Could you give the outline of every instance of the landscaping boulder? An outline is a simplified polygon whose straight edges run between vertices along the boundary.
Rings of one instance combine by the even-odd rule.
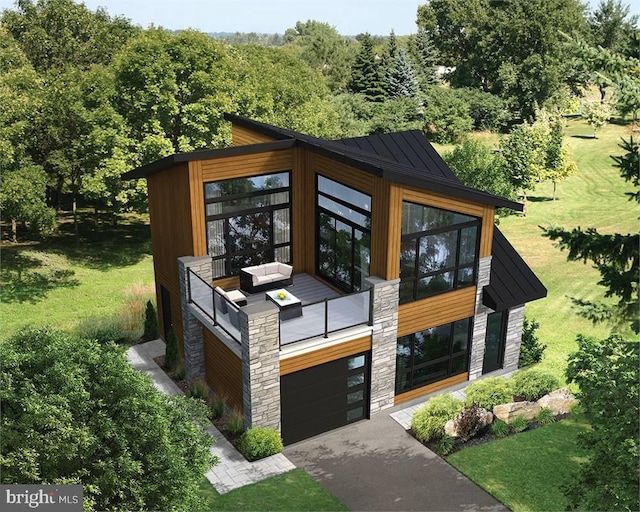
[[[492,423],[493,421],[493,414],[483,408],[479,408],[478,412],[480,420],[480,428]],[[453,437],[459,437],[455,424],[457,416],[453,419],[448,421],[445,425],[444,429],[446,435]]]
[[[566,388],[561,388],[550,393],[544,396],[537,401],[541,408],[547,408],[551,410],[554,416],[569,413],[572,407],[577,401],[574,395]]]
[[[542,408],[538,402],[521,401],[523,402],[515,402],[494,406],[493,413],[495,417],[506,422],[506,423],[510,424],[513,419],[518,416],[523,416],[528,421],[532,420],[535,418]]]

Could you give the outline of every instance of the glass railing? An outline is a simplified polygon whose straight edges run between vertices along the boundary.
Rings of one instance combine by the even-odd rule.
[[[188,268],[189,301],[197,306],[211,321],[215,325],[221,328],[232,338],[240,344],[241,337],[237,315],[240,308],[215,291],[213,287],[192,270]]]
[[[371,290],[367,290],[302,306],[302,315],[286,320],[280,320],[280,347],[304,340],[319,337],[326,338],[332,333],[360,325],[371,323]]]

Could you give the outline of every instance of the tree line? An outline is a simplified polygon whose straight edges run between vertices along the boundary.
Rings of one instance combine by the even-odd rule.
[[[22,0],[0,16],[0,152],[1,180],[0,206],[14,241],[22,225],[44,236],[54,228],[55,210],[71,209],[75,217],[78,201],[109,213],[115,221],[120,212],[145,210],[145,183],[120,181],[125,171],[174,153],[230,145],[230,131],[221,114],[226,111],[322,137],[335,138],[418,128],[436,142],[458,142],[465,133],[475,129],[512,133],[501,142],[498,154],[492,156],[470,143],[449,158],[468,184],[510,197],[548,178],[555,183],[576,170],[562,144],[561,116],[591,83],[606,91],[608,86],[591,69],[588,59],[579,60],[566,34],[589,45],[598,45],[623,58],[638,57],[637,20],[619,0],[604,0],[592,14],[577,0],[512,0],[504,3],[485,0],[432,0],[417,9],[417,33],[407,36],[342,36],[329,24],[312,20],[297,23],[279,38],[237,34],[220,40],[194,30],[175,32],[153,27],[144,29],[99,7],[95,12],[72,0]],[[463,155],[483,152],[480,167],[500,169],[480,179]],[[617,96],[620,113],[633,112],[633,101]]]

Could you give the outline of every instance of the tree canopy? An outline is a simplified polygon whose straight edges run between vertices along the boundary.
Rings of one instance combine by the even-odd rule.
[[[0,345],[0,402],[2,434],[0,461],[2,484],[82,484],[84,488],[84,510],[199,510],[198,486],[204,474],[216,460],[210,455],[211,438],[204,430],[206,419],[204,407],[191,398],[167,396],[156,390],[150,380],[130,366],[121,347],[113,344],[101,345],[92,341],[76,339],[66,334],[46,329],[26,328]]]

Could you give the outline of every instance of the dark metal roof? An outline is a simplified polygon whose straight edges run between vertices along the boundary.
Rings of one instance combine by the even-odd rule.
[[[535,300],[546,297],[548,291],[545,287],[497,227],[494,230],[492,249],[492,256],[490,278],[490,285],[483,287],[483,304],[495,311],[500,311]]]
[[[182,153],[177,153],[137,168],[122,175],[121,179],[125,180],[145,178],[149,175],[172,167],[177,164],[191,161],[242,155],[251,154],[267,151],[286,149],[296,146],[296,141],[293,139],[283,139],[278,141],[225,148],[200,150]]]
[[[284,129],[232,114],[224,114],[225,119],[247,128],[277,139],[295,138],[301,147],[305,147],[341,162],[386,179],[480,203],[522,211],[524,205],[462,184],[419,131],[401,132],[384,136],[379,135],[330,141]],[[397,153],[392,151],[397,148]]]

